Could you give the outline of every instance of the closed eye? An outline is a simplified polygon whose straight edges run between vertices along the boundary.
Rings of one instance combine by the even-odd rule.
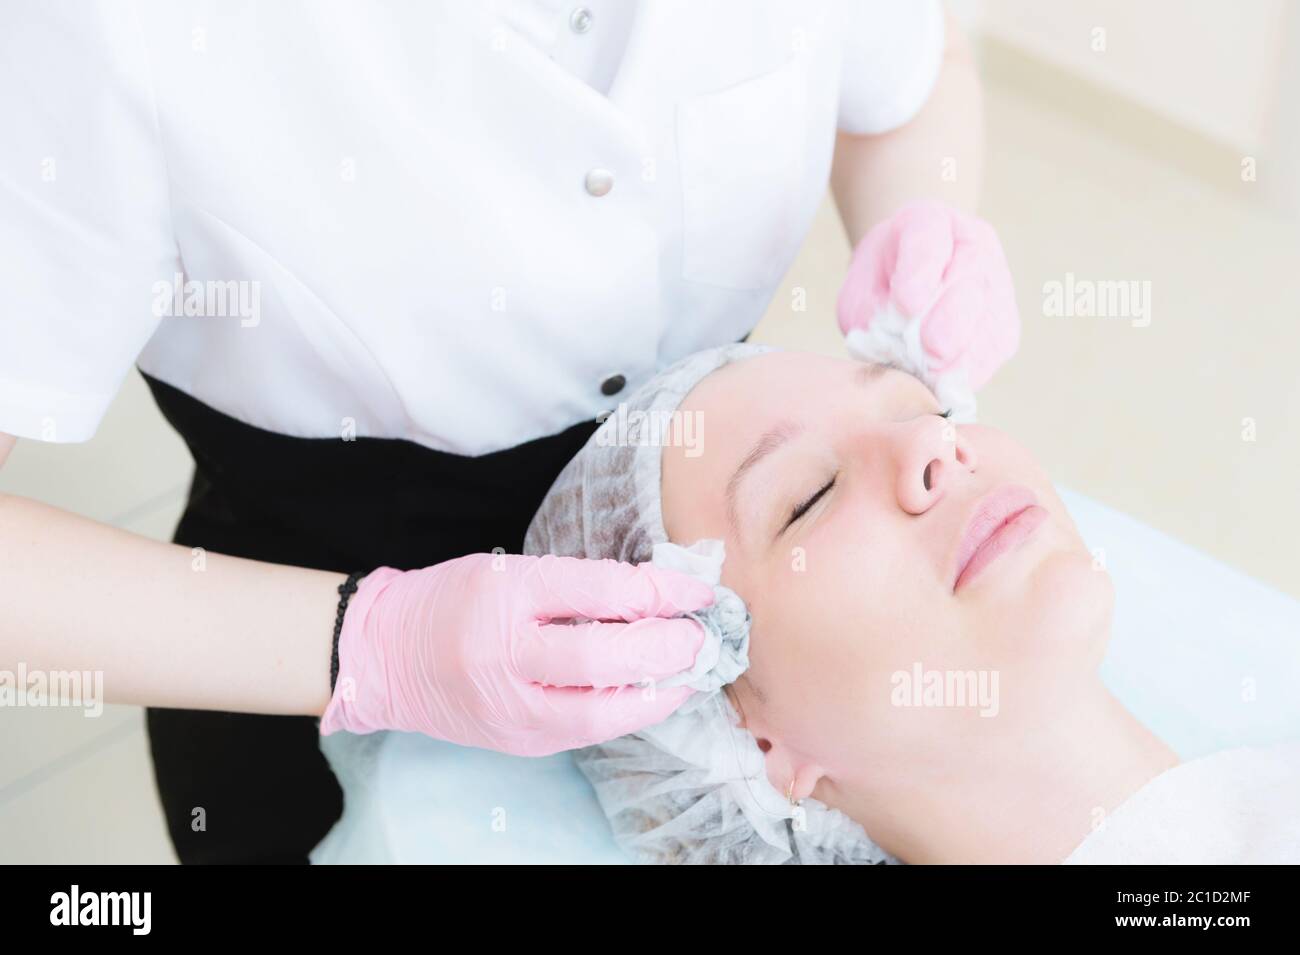
[[[794,507],[789,518],[781,531],[786,530],[803,515],[834,486],[836,478],[834,477],[808,498]]]
[[[782,533],[803,516],[827,493],[833,488],[838,476],[832,478],[806,499],[794,507],[779,533]],[[947,419],[951,417],[954,410],[950,408],[941,412],[934,412],[937,416]]]

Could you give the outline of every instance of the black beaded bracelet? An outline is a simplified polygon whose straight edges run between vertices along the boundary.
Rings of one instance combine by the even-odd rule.
[[[353,572],[346,579],[337,589],[340,596],[333,633],[330,674],[330,691],[333,696],[337,682],[339,667],[339,644],[342,626],[350,596],[358,590],[358,582],[367,572]]]

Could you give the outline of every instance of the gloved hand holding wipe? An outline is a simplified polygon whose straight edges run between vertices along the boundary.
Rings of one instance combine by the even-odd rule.
[[[1010,271],[998,235],[989,223],[937,201],[923,200],[906,204],[892,216],[874,226],[857,245],[837,303],[838,321],[851,354],[861,359],[895,364],[925,381],[942,401],[953,406],[957,421],[974,419],[973,393],[984,386],[1000,366],[1016,353],[1021,328]]]
[[[338,645],[339,671],[333,695],[320,723],[321,734],[405,729],[458,744],[535,757],[604,741],[662,721],[693,692],[688,686],[648,689],[644,686],[691,668],[704,641],[704,631],[694,619],[668,619],[712,604],[715,595],[710,585],[680,573],[651,566],[553,556],[474,554],[411,572],[382,567],[362,579],[346,610]]]

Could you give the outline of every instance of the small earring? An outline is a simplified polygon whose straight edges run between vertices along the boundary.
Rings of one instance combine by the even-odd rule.
[[[786,794],[790,806],[792,809],[797,807],[801,801],[796,801],[793,795],[795,781],[792,776]]]

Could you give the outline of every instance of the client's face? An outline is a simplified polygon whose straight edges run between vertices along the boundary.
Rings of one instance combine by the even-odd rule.
[[[1097,568],[1044,471],[1027,451],[995,428],[949,423],[932,392],[909,374],[853,361],[800,353],[774,352],[726,366],[697,384],[680,408],[702,424],[702,454],[687,448],[664,449],[662,493],[665,530],[678,544],[719,537],[727,544],[723,582],[741,595],[752,611],[751,670],[729,691],[767,755],[769,779],[783,792],[793,778],[796,799],[813,795],[834,806],[848,789],[869,790],[884,782],[942,786],[953,756],[971,757],[994,741],[1032,732],[1101,661],[1113,598],[1109,576]],[[1032,500],[1034,507],[990,533]]]

